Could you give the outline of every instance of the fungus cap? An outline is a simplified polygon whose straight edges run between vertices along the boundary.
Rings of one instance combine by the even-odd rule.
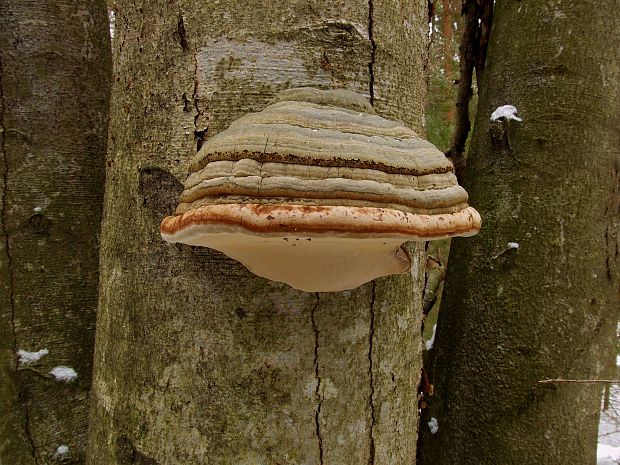
[[[467,205],[467,194],[456,182],[451,163],[440,151],[402,124],[379,117],[364,97],[349,91],[302,88],[281,92],[262,112],[247,114],[233,122],[228,129],[208,140],[193,160],[176,213],[162,221],[161,234],[166,241],[214,248],[245,265],[253,273],[305,291],[338,291],[353,288],[381,276],[406,272],[412,262],[401,246],[406,241],[421,241],[456,236],[471,236],[479,231],[481,220],[477,212]]]

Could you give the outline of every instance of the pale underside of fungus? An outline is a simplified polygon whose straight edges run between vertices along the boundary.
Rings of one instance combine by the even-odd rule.
[[[192,161],[176,213],[162,221],[161,234],[166,241],[213,248],[244,264],[253,273],[304,291],[338,291],[353,288],[378,277],[406,272],[412,262],[401,246],[406,241],[424,241],[454,236],[471,236],[480,229],[480,215],[467,204],[467,192],[457,184],[451,163],[438,149],[401,124],[378,116],[364,97],[349,91],[302,88],[283,91],[261,112],[248,114],[233,122],[228,129],[208,140]]]

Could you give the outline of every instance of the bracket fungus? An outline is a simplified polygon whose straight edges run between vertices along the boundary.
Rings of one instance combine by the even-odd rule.
[[[354,288],[375,278],[408,271],[412,261],[401,246],[405,241],[424,241],[453,236],[472,236],[480,230],[480,215],[467,204],[467,192],[457,184],[451,163],[438,149],[401,124],[378,116],[364,97],[350,91],[301,88],[283,91],[261,112],[247,114],[232,123],[229,128],[208,140],[192,161],[176,213],[161,223],[161,235],[165,241],[213,248],[242,263],[253,273],[304,291],[338,291]]]

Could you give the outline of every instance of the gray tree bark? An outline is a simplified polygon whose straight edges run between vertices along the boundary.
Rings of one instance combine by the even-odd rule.
[[[173,211],[189,161],[204,138],[215,135],[243,113],[261,110],[278,90],[297,86],[342,87],[366,94],[382,116],[399,119],[422,132],[425,85],[422,66],[426,50],[426,1],[286,0],[200,2],[196,0],[148,3],[126,0],[117,2],[114,86],[101,258],[101,286],[89,453],[90,464],[327,464],[414,463],[417,433],[417,388],[421,364],[421,291],[423,283],[422,247],[411,246],[415,266],[409,274],[381,279],[345,293],[309,294],[254,276],[237,263],[212,250],[165,244],[159,236],[159,221]]]
[[[0,0],[0,463],[15,465],[59,463],[84,463],[88,417],[88,405],[97,303],[98,245],[102,205],[111,60],[107,16],[104,2],[95,0],[43,2]],[[77,371],[77,379],[70,383],[56,381],[48,372],[61,364]],[[45,348],[50,352],[38,362],[30,364],[20,363],[17,351],[38,351]],[[56,453],[60,445],[68,446],[68,453]]]
[[[420,464],[594,464],[601,384],[538,383],[546,378],[591,379],[603,378],[604,360],[610,352],[618,313],[619,256],[620,78],[619,62],[620,22],[614,1],[588,2],[546,0],[539,2],[497,1],[494,24],[465,181],[472,205],[480,211],[484,222],[482,233],[469,241],[454,240],[445,292],[438,327],[431,376],[436,391],[422,419]],[[514,104],[524,121],[491,122],[489,117],[498,105]],[[438,431],[432,435],[427,424],[433,416],[438,422]]]

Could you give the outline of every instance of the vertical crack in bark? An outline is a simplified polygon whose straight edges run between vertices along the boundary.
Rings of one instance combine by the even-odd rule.
[[[374,84],[375,80],[374,71],[374,66],[376,58],[376,52],[377,48],[376,43],[374,39],[373,23],[373,19],[374,9],[373,0],[369,0],[368,7],[368,32],[369,38],[371,45],[371,52],[370,61],[368,65],[369,73],[369,96],[370,104],[374,106],[375,97],[374,92]]]
[[[618,258],[619,253],[618,246],[618,234],[613,232],[619,230],[616,219],[620,210],[620,200],[619,196],[620,184],[620,162],[617,162],[613,168],[613,186],[610,201],[610,205],[605,208],[605,217],[608,218],[604,235],[606,255],[605,256],[605,265],[607,278],[610,282],[614,281],[612,269]]]
[[[200,108],[199,103],[200,99],[199,94],[199,81],[198,74],[199,70],[198,57],[198,51],[197,47],[194,47],[194,72],[193,76],[194,86],[192,98],[195,110],[194,121],[194,133],[196,144],[196,151],[199,151],[205,139],[208,128],[200,129],[198,124],[200,117],[205,113]]]
[[[605,243],[606,256],[605,261],[606,274],[607,278],[610,282],[614,282],[613,281],[611,270],[611,260],[610,253],[609,236],[609,232],[610,224],[608,223],[606,227],[604,235]]]
[[[194,124],[196,131],[198,128],[198,120],[202,113],[199,108],[198,99],[199,101],[198,93],[199,89],[198,72],[198,51],[196,46],[194,49],[194,72],[193,76],[194,84],[193,94],[192,98],[196,112],[194,118]]]
[[[9,283],[9,294],[11,309],[11,323],[13,338],[13,344],[15,360],[15,368],[17,369],[18,362],[17,359],[17,341],[15,323],[15,307],[11,252],[10,247],[9,235],[6,229],[7,212],[8,206],[7,202],[9,167],[6,152],[6,131],[4,114],[5,110],[5,106],[3,82],[3,66],[2,59],[0,56],[0,129],[2,133],[2,140],[0,145],[0,149],[2,154],[3,168],[3,190],[1,210],[2,229],[1,232],[4,238],[5,251],[7,258],[7,263]]]
[[[311,321],[315,339],[314,350],[314,367],[316,382],[315,396],[317,403],[317,407],[315,411],[315,426],[318,443],[320,464],[323,465],[323,442],[320,429],[320,416],[323,398],[321,391],[321,380],[319,370],[319,363],[318,359],[319,353],[319,337],[320,333],[318,327],[315,314],[320,305],[319,294],[315,292],[316,303],[311,310]]]
[[[370,388],[368,404],[369,404],[370,415],[369,436],[369,454],[368,465],[374,465],[375,461],[375,451],[374,428],[376,420],[374,401],[374,392],[373,357],[372,358],[374,333],[375,315],[374,308],[376,297],[376,282],[373,280],[371,289],[370,316],[369,341],[369,349],[368,353],[369,367],[368,371],[369,375]]]
[[[25,397],[25,389],[18,371],[19,366],[19,362],[17,354],[18,350],[18,346],[16,326],[16,307],[15,303],[13,262],[10,245],[10,238],[7,229],[8,209],[7,194],[8,196],[9,165],[6,152],[6,143],[7,129],[5,123],[5,100],[3,82],[3,64],[1,56],[0,58],[0,129],[2,136],[0,147],[3,164],[3,187],[1,209],[0,213],[1,223],[1,228],[0,232],[4,238],[4,243],[7,260],[7,271],[9,290],[9,301],[11,314],[10,319],[11,330],[13,338],[13,347],[14,367],[18,383],[18,402],[21,404],[24,411],[24,430],[29,442],[34,463],[38,465],[38,460],[36,454],[36,449],[33,438],[31,433],[29,413]]]
[[[187,32],[185,27],[184,18],[183,14],[180,12],[177,27],[177,32],[179,40],[180,45],[183,51],[188,51],[189,47],[187,39]]]
[[[24,408],[24,421],[25,431],[31,448],[31,452],[35,465],[39,465],[38,459],[36,453],[36,448],[32,434],[30,424],[30,420],[29,411],[27,407],[26,400],[22,398],[25,396],[25,390],[23,387],[23,383],[20,382],[19,392],[19,396]]]

